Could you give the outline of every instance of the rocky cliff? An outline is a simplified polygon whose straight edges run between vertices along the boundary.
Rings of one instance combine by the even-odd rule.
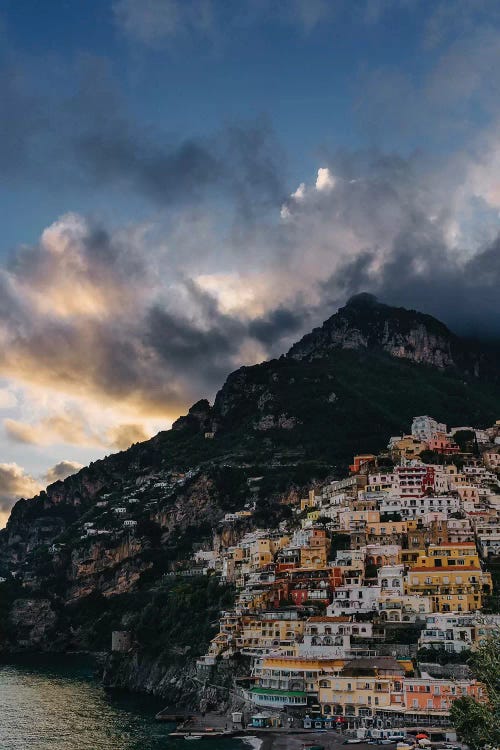
[[[287,356],[295,359],[322,358],[339,349],[349,349],[384,352],[391,356],[408,360],[440,369],[467,372],[476,376],[493,373],[496,366],[490,355],[471,342],[465,342],[455,335],[442,323],[431,316],[412,310],[391,307],[379,302],[373,295],[362,293],[351,298],[338,312],[290,348]]]

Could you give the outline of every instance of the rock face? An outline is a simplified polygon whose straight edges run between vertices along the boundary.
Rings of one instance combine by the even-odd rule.
[[[446,326],[430,316],[415,311],[402,308],[395,308],[379,303],[374,296],[367,294],[359,294],[349,300],[345,307],[341,309],[320,327],[315,329],[292,347],[287,356],[295,359],[318,358],[326,356],[336,349],[381,350],[394,357],[402,358],[441,369],[460,367],[462,356],[457,350],[458,339],[450,332]]]
[[[187,661],[180,668],[178,664],[167,666],[160,661],[139,656],[136,652],[126,654],[112,654],[104,660],[101,666],[102,681],[106,687],[131,690],[161,697],[170,705],[180,707],[185,710],[199,710],[200,703],[217,704],[220,711],[229,707],[231,700],[231,690],[235,676],[246,676],[250,669],[250,660],[241,656],[238,660],[226,660],[217,664],[211,673],[210,682],[219,687],[215,690],[209,686],[200,687],[200,682],[195,665]]]
[[[57,616],[52,607],[51,601],[47,599],[22,598],[15,600],[11,609],[9,619],[9,625],[15,633],[19,644],[27,650],[50,650],[50,638],[54,631],[57,620]]]

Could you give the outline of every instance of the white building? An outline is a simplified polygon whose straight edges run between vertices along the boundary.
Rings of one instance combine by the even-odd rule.
[[[377,611],[381,590],[380,586],[342,586],[335,589],[333,594],[334,598],[332,602],[327,608],[326,612],[328,617],[335,616],[348,615],[363,612],[373,612]]]
[[[500,629],[500,615],[478,615],[474,613],[433,613],[426,618],[426,627],[422,631],[418,642],[419,648],[443,649],[448,652],[457,653],[470,649],[487,638],[492,631]]]
[[[391,594],[388,590],[379,603],[379,613],[381,621],[386,622],[408,622],[412,623],[425,618],[427,614],[432,613],[432,602],[430,597],[417,595],[395,594]]]
[[[352,622],[349,617],[343,617],[313,617],[308,620],[305,625],[303,640],[297,647],[297,655],[306,657],[341,658],[352,655],[351,637],[357,637],[371,639],[373,635],[373,623],[364,623]]]
[[[401,515],[402,520],[415,519],[426,515],[430,513],[441,512],[447,514],[458,512],[461,508],[461,502],[459,496],[426,496],[417,497],[391,497],[385,502],[381,504],[380,510],[381,514],[392,514],[397,513]]]
[[[433,437],[436,432],[447,433],[447,428],[446,424],[440,423],[430,416],[417,416],[412,420],[411,432],[412,436],[422,441],[426,442]]]
[[[402,593],[403,587],[404,572],[405,570],[404,565],[400,564],[398,565],[385,565],[379,568],[377,573],[378,581],[378,585],[380,586],[382,595],[390,594],[395,596]]]

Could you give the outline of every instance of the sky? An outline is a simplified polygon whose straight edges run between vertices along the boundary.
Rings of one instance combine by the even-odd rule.
[[[494,0],[102,0],[0,0],[0,527],[16,497],[27,497],[90,461],[156,434],[201,397],[212,398],[230,370],[285,352],[292,342],[335,312],[354,293],[369,290],[385,302],[417,308],[438,316],[457,333],[490,339],[500,336],[500,5]]]

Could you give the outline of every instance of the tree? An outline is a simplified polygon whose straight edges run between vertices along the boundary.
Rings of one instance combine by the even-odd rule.
[[[148,539],[153,546],[158,546],[160,542],[162,534],[162,530],[159,524],[149,519],[140,519],[136,528],[136,535],[139,537],[144,537]]]
[[[453,436],[454,441],[459,447],[461,452],[473,452],[474,450],[476,438],[475,432],[472,430],[458,430]]]
[[[450,713],[452,721],[460,737],[474,750],[484,750],[489,747],[495,748],[500,747],[500,630],[498,630],[483,643],[471,658],[471,665],[477,678],[485,685],[487,696],[487,702],[479,703],[469,696],[460,698],[453,702]]]

